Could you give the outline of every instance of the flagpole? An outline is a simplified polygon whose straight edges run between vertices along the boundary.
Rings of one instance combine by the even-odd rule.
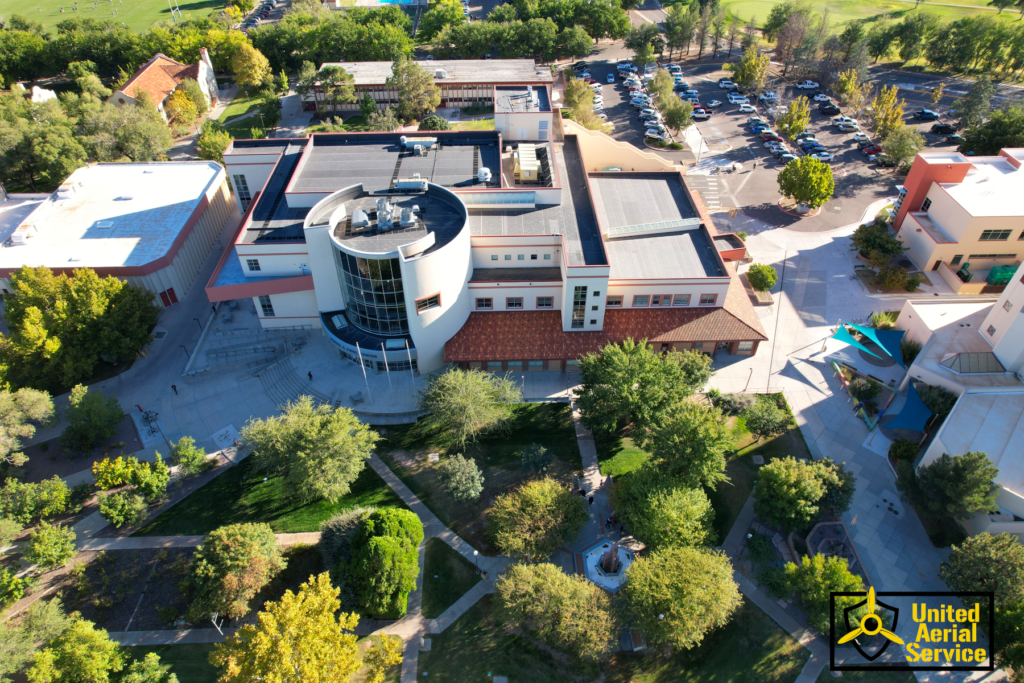
[[[384,362],[389,384],[389,391],[393,391],[393,387],[391,383],[390,376],[390,371],[388,367],[388,362],[384,345],[383,340],[381,344],[382,350],[382,354],[384,358]]]
[[[369,386],[366,371],[365,365],[361,354],[361,350],[358,342],[356,343],[357,349],[357,353],[359,357],[360,363],[362,369],[367,390],[370,403],[371,407],[373,404],[372,397],[372,393]]]

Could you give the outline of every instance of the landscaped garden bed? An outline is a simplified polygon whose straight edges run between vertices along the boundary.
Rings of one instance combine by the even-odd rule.
[[[56,438],[34,444],[23,449],[24,454],[30,458],[25,465],[14,472],[20,480],[27,482],[38,482],[56,475],[63,478],[81,471],[90,469],[94,463],[108,456],[113,458],[123,453],[127,454],[134,453],[141,448],[139,437],[133,421],[130,415],[125,415],[117,426],[117,432],[105,441],[103,445],[84,454],[64,449],[61,436]]]
[[[870,376],[859,372],[847,364],[830,361],[832,366],[844,389],[852,398],[858,415],[864,420],[869,429],[874,429],[886,409],[896,395],[894,391],[879,380]]]

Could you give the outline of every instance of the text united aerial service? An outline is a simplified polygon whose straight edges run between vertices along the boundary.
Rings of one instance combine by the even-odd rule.
[[[918,623],[915,641],[906,643],[906,660],[911,663],[982,663],[988,658],[986,647],[978,647],[978,625],[980,617],[980,607],[976,605],[969,609],[961,608],[957,609],[950,605],[944,605],[939,608],[927,608],[926,603],[914,603],[912,607],[913,622]]]

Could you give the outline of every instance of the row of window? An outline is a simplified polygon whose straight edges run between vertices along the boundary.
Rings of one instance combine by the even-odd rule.
[[[1008,240],[1011,234],[1011,230],[984,230],[980,236],[979,241],[1004,241]],[[1020,239],[1024,239],[1024,234],[1023,232]]]
[[[524,306],[523,301],[523,297],[506,297],[506,301],[505,310],[522,310]],[[476,298],[476,310],[486,311],[493,310],[493,298]],[[536,309],[553,309],[553,297],[547,297],[536,297]]]
[[[690,306],[690,294],[665,295],[634,295],[632,302],[632,307]],[[585,288],[575,288],[584,290],[582,294],[574,292],[573,310],[574,320],[584,318],[583,313],[585,309]],[[523,310],[523,297],[506,297],[506,310]],[[476,298],[476,310],[486,311],[493,310],[493,298]],[[553,297],[536,297],[536,309],[553,309]],[[607,296],[606,306],[610,308],[622,308],[623,295]],[[700,306],[714,306],[717,302],[717,294],[702,294],[700,298]],[[591,305],[591,311],[599,311],[598,305]]]
[[[440,307],[440,293],[416,300],[417,314],[427,310]]]
[[[529,254],[529,260],[533,261],[538,260],[538,254]],[[526,255],[522,254],[518,254],[516,260],[521,261],[526,260]],[[491,261],[498,261],[500,256],[496,254],[491,254]],[[504,260],[508,261],[512,260],[512,254],[504,254]],[[551,254],[545,253],[543,256],[543,260],[551,260]]]
[[[666,294],[664,295],[634,295],[632,301],[632,307],[690,306],[690,294]],[[717,302],[717,294],[700,294],[700,306],[714,306]],[[608,296],[606,305],[610,308],[622,306],[623,296]]]

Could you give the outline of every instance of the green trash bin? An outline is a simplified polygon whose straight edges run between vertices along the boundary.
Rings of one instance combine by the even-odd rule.
[[[992,285],[1005,285],[1009,283],[1017,269],[1017,266],[1004,265],[993,267],[990,271],[986,280],[987,284]]]

